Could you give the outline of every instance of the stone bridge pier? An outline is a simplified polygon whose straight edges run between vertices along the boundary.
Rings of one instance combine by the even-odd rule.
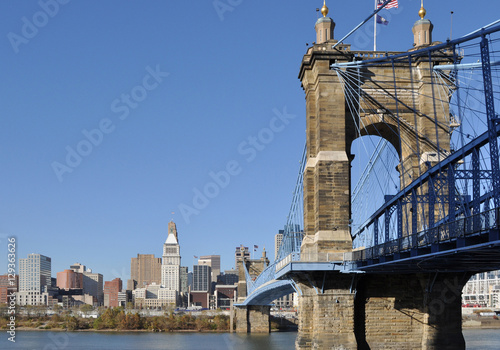
[[[456,350],[465,349],[465,342],[462,334],[461,307],[461,291],[471,274],[464,274],[374,274],[370,275],[330,273],[319,278],[309,275],[296,276],[304,296],[300,297],[299,332],[296,342],[296,349],[383,350]]]
[[[235,306],[236,318],[236,333],[270,333],[270,305],[250,305],[248,306]]]

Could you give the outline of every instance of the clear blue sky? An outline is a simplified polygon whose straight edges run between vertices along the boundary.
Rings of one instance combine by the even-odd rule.
[[[6,270],[7,236],[18,237],[17,256],[22,259],[32,252],[52,256],[52,275],[78,261],[105,275],[105,280],[129,277],[130,259],[138,253],[160,256],[167,233],[167,224],[172,219],[177,223],[183,264],[192,269],[194,255],[221,254],[222,270],[234,266],[234,248],[240,244],[265,246],[273,259],[274,234],[285,224],[305,139],[305,101],[297,75],[306,44],[315,40],[316,7],[322,7],[322,1],[277,0],[273,1],[222,0],[215,3],[227,5],[217,12],[213,0],[79,1],[48,0],[36,1],[2,0],[0,4],[1,63],[0,146],[0,269]],[[426,1],[427,16],[434,24],[434,40],[446,40],[450,34],[450,11],[454,11],[453,38],[496,20],[500,11],[500,2],[488,0],[476,0],[472,9],[469,1]],[[406,50],[412,47],[412,25],[417,20],[420,0],[400,0],[400,9],[381,12],[391,23],[379,27],[378,48],[382,50]],[[335,38],[340,39],[373,10],[373,0],[343,1],[329,0],[330,15],[336,23]],[[371,22],[346,41],[355,49],[372,50]],[[207,186],[212,198],[193,204],[196,190],[204,191]],[[253,144],[252,137],[259,137],[267,143]],[[215,173],[219,175],[217,188],[211,185]],[[286,124],[280,124],[276,111],[286,118]],[[181,214],[188,206],[198,211]],[[221,170],[232,173],[222,177]],[[74,156],[78,149],[84,156]]]

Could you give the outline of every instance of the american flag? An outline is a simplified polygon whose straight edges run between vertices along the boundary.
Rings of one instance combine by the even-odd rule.
[[[398,0],[391,0],[384,8],[384,9],[397,8],[398,8]],[[377,8],[380,8],[384,4],[386,0],[377,0]]]

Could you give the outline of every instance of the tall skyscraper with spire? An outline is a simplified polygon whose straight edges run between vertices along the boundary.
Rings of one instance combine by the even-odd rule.
[[[161,273],[161,285],[166,289],[171,290],[180,291],[180,262],[181,264],[180,247],[178,241],[177,231],[175,223],[171,221],[168,225],[168,235],[163,247],[163,251]]]

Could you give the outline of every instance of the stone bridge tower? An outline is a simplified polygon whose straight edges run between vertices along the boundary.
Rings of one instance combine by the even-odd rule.
[[[353,51],[348,44],[338,44],[334,37],[335,22],[328,16],[328,9],[325,2],[320,12],[324,15],[316,23],[316,43],[308,49],[302,61],[299,76],[305,93],[307,124],[307,162],[304,173],[304,227],[305,235],[301,248],[301,261],[342,261],[353,249],[350,229],[351,207],[351,144],[356,138],[366,135],[378,135],[391,143],[399,155],[400,185],[402,189],[450,152],[449,125],[450,121],[449,108],[446,102],[438,111],[434,107],[434,96],[444,96],[443,101],[450,97],[450,85],[433,77],[432,69],[434,65],[452,63],[453,55],[449,52],[433,53],[431,58],[414,56],[411,61],[387,61],[362,69],[361,81],[346,83],[341,78],[341,74],[330,67],[334,64],[387,56],[387,52]],[[437,300],[439,292],[459,293],[467,278],[454,276],[402,275],[395,274],[360,276],[330,272],[313,271],[295,275],[294,280],[299,284],[302,294],[300,298],[299,333],[296,344],[298,349],[409,349],[448,350],[465,348],[461,331],[460,298],[454,298],[438,312],[429,306],[430,301]],[[412,51],[437,43],[432,43],[432,23],[425,18],[423,3],[419,13],[420,19],[413,26],[414,43]],[[402,217],[414,229],[429,224],[431,215],[425,210],[415,208],[412,214]],[[348,104],[347,91],[361,88],[363,98],[358,98],[355,115]],[[432,283],[435,287],[433,294],[425,287]],[[428,189],[423,188],[419,194],[425,195]],[[449,281],[455,281],[451,288]]]
[[[305,93],[307,122],[307,162],[304,174],[304,226],[305,236],[301,249],[301,259],[305,261],[338,261],[343,259],[343,253],[352,251],[352,242],[349,224],[351,216],[351,187],[350,182],[352,154],[351,145],[356,138],[366,135],[377,135],[389,141],[400,156],[399,167],[401,190],[409,184],[431,165],[444,158],[450,152],[449,121],[449,111],[446,103],[440,111],[434,110],[433,96],[449,96],[449,86],[433,78],[428,56],[414,59],[410,70],[407,62],[384,63],[362,69],[359,82],[344,83],[335,70],[331,69],[332,64],[385,56],[386,52],[352,51],[349,44],[341,44],[332,49],[337,42],[334,38],[335,23],[328,15],[328,9],[325,4],[321,10],[323,15],[316,23],[317,42],[309,48],[302,61],[299,76]],[[415,23],[413,30],[415,42],[413,50],[432,44],[432,23],[425,18],[423,6],[420,12],[421,19]],[[346,90],[357,90],[361,85],[363,98],[358,98],[357,114],[353,114],[346,96]],[[445,53],[432,57],[432,65],[450,63],[451,55]],[[415,212],[414,217],[423,218]],[[420,227],[425,223],[419,222]]]
[[[244,306],[238,305],[235,307],[236,319],[236,333],[270,333],[270,306],[268,305]],[[241,256],[237,260],[237,267],[239,279],[238,284],[238,303],[243,302],[248,295],[245,268],[253,279],[260,275],[269,264],[269,260],[265,248],[263,249],[261,259],[251,259],[245,258],[245,247],[241,246],[240,248]]]

